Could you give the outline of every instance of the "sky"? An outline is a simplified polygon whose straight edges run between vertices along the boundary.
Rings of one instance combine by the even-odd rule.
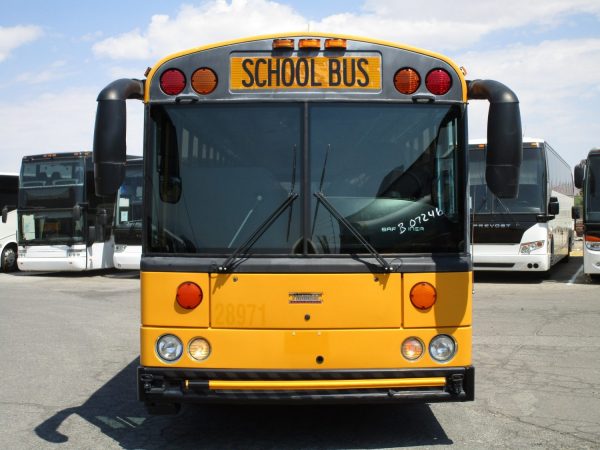
[[[507,85],[519,96],[524,136],[546,139],[572,167],[586,156],[589,148],[600,147],[600,0],[478,0],[431,0],[420,2],[399,0],[329,1],[319,0],[221,0],[187,1],[129,0],[93,2],[58,0],[2,0],[0,19],[0,172],[18,172],[22,156],[42,153],[92,150],[97,95],[103,87],[118,78],[143,78],[145,70],[170,53],[215,42],[264,34],[307,30],[355,35],[407,44],[444,54],[467,69],[467,79],[495,79]],[[129,100],[127,145],[129,154],[142,154],[143,108],[141,102]],[[474,101],[469,104],[469,138],[485,138],[488,102]]]

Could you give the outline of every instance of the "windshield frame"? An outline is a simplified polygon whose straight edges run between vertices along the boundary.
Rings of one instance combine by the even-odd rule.
[[[146,104],[146,139],[145,152],[146,170],[150,175],[146,177],[144,195],[151,201],[145,202],[145,220],[143,244],[145,248],[144,254],[148,256],[217,257],[228,257],[233,249],[229,252],[180,252],[162,251],[153,247],[152,241],[155,225],[155,216],[159,179],[154,173],[158,166],[158,153],[155,148],[157,123],[151,117],[151,109],[160,106],[173,106],[158,102]],[[467,223],[468,213],[465,206],[466,202],[467,168],[466,119],[466,105],[439,102],[433,106],[451,109],[457,108],[456,125],[457,141],[454,158],[458,172],[454,185],[457,214],[461,229],[460,233],[463,244],[461,248],[441,251],[391,252],[384,252],[388,256],[418,256],[436,254],[454,255],[467,253]],[[325,101],[287,100],[279,102],[227,102],[227,106],[244,105],[261,105],[270,106],[278,104],[299,105],[302,109],[301,144],[298,161],[299,169],[296,175],[297,179],[299,198],[294,208],[300,207],[307,211],[314,207],[315,199],[311,190],[306,167],[309,163],[311,156],[304,153],[308,147],[310,132],[308,124],[309,109],[315,105],[348,104],[395,105],[401,108],[412,104],[384,101]],[[287,257],[296,258],[300,256],[343,258],[347,258],[351,255],[360,254],[370,256],[368,251],[357,241],[355,250],[338,254],[315,253],[307,236],[311,234],[312,222],[311,213],[305,214],[299,227],[303,230],[301,241],[298,245],[298,251],[282,252],[263,252],[253,249],[243,256],[262,257]],[[205,105],[211,105],[216,103],[206,101]],[[288,213],[283,213],[280,218],[287,217]],[[314,180],[320,174],[312,174]],[[424,107],[429,105],[419,105],[419,108]]]

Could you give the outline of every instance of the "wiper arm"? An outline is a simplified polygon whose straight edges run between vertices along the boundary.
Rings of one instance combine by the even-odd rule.
[[[378,262],[382,268],[384,272],[392,272],[394,269],[368,241],[364,237],[346,218],[342,216],[339,212],[325,197],[322,192],[315,192],[314,195],[332,215],[350,231],[353,235],[367,250]]]
[[[241,254],[247,252],[285,210],[298,198],[298,194],[290,192],[288,196],[274,212],[260,225],[248,239],[235,249],[232,253],[218,268],[218,272],[228,272],[232,267],[234,260]]]

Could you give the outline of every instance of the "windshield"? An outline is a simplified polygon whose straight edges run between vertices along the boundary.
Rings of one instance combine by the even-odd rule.
[[[464,233],[462,197],[464,154],[459,151],[459,128],[462,112],[460,108],[446,105],[409,105],[362,103],[267,103],[250,105],[244,104],[167,105],[151,107],[153,156],[151,214],[149,251],[163,253],[230,254],[247,240],[283,204],[285,209],[252,245],[251,253],[291,254],[306,253],[329,254],[367,253],[366,249],[314,195],[319,192],[379,253],[461,251],[464,246]],[[285,202],[291,195],[298,195],[298,201]]]
[[[115,223],[116,227],[128,228],[130,226],[141,227],[142,210],[143,174],[143,170],[141,165],[128,165],[126,168],[126,173],[124,181],[117,194],[117,212],[115,216]]]
[[[19,211],[19,229],[20,243],[25,245],[32,244],[46,243],[55,244],[70,244],[84,242],[84,216],[75,221],[71,210],[60,211],[42,210],[44,211],[27,212],[23,213]]]
[[[522,164],[520,169],[518,197],[514,199],[498,199],[487,187],[485,180],[486,152],[487,147],[481,147],[469,145],[469,176],[471,201],[474,213],[533,213],[538,214],[544,211],[545,186],[544,175],[544,162],[541,148],[524,147]]]
[[[588,160],[585,191],[585,213],[586,215],[585,220],[589,222],[600,222],[600,156],[591,156]]]
[[[52,159],[40,161],[23,161],[20,178],[19,201],[19,208],[33,208],[37,207],[52,208],[70,207],[83,200],[84,194],[84,158],[70,160],[58,159]]]

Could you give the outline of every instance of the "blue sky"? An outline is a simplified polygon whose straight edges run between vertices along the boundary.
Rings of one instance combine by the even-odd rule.
[[[582,159],[590,148],[600,144],[600,1],[596,0],[470,1],[465,0],[416,2],[389,0],[342,1],[286,0],[213,0],[180,2],[151,0],[105,0],[101,2],[3,0],[0,24],[0,172],[17,172],[23,155],[57,151],[91,150],[97,92],[112,80],[122,77],[143,77],[144,70],[170,52],[218,41],[271,32],[312,30],[353,34],[405,43],[446,54],[468,70],[468,78],[492,78],[509,85],[520,97],[525,135],[546,138],[572,166]],[[128,152],[141,154],[142,136],[142,106],[137,102],[129,102]],[[470,138],[484,138],[487,108],[484,102],[472,102],[469,120]]]

